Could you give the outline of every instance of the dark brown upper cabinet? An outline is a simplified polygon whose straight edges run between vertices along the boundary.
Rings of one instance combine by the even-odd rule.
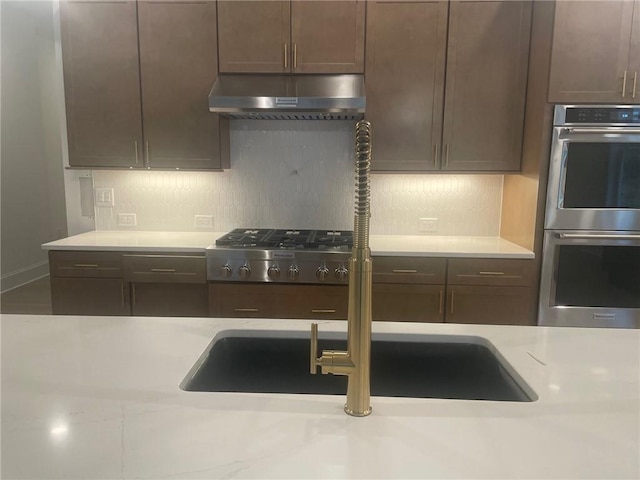
[[[208,111],[207,97],[217,75],[216,5],[214,1],[75,1],[61,2],[61,29],[70,166],[84,168],[109,168],[113,167],[216,170],[222,168],[221,131],[224,127],[217,116]]]
[[[227,73],[362,73],[364,69],[365,0],[353,0],[333,1],[329,0],[241,1],[219,0],[218,6],[219,72]]]
[[[631,1],[606,0],[606,1],[556,2],[549,90],[549,102],[556,103],[640,103],[640,0]]]
[[[367,84],[367,119],[373,123],[375,139],[374,171],[440,171],[463,172],[488,171],[516,171],[520,169],[532,5],[530,1],[474,1],[377,1],[368,3],[367,24],[367,59],[365,76]]]

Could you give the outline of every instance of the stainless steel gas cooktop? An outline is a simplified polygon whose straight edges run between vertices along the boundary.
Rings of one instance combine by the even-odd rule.
[[[348,272],[347,268],[353,242],[353,231],[329,230],[276,229],[260,229],[240,228],[232,231],[216,240],[215,245],[207,250],[208,281],[225,281],[344,284],[348,283]]]

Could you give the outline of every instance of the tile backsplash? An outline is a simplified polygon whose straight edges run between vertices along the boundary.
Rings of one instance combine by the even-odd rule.
[[[353,220],[354,184],[353,161],[353,123],[340,121],[231,121],[231,169],[221,172],[140,171],[93,171],[94,188],[114,188],[114,207],[96,207],[96,226],[98,230],[134,229],[143,230],[193,231],[203,229],[195,224],[195,215],[213,215],[213,230],[224,231],[239,227],[308,228],[352,229]],[[439,175],[373,174],[371,182],[372,200],[371,232],[375,234],[418,234],[418,219],[422,217],[439,218],[436,235],[499,235],[503,175]],[[118,215],[122,213],[136,213],[136,227],[118,227]],[[375,158],[375,129],[373,151]]]

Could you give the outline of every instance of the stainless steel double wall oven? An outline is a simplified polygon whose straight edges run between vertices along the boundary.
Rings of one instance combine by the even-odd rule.
[[[539,325],[640,328],[640,106],[588,106],[562,105],[555,108],[546,210],[539,312]]]

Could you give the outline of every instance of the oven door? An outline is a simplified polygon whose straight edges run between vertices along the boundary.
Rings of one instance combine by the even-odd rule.
[[[640,230],[640,127],[555,127],[553,133],[545,223],[545,229],[616,230]]]
[[[538,324],[542,325],[565,326],[640,328],[640,232],[577,231],[563,230],[559,231],[545,231]]]

